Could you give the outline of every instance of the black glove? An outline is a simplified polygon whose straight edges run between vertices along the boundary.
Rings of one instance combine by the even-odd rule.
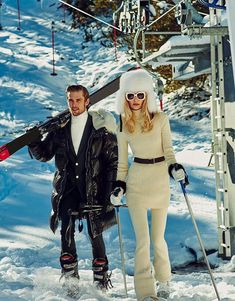
[[[125,194],[126,190],[126,182],[120,180],[116,180],[118,181],[115,181],[113,186],[113,190],[112,194],[113,194],[116,188],[122,188],[123,190],[123,194]]]
[[[168,170],[169,174],[174,180],[180,182],[182,180],[185,186],[189,184],[188,176],[184,168],[181,164],[175,163],[170,165]]]
[[[40,133],[37,126],[33,126],[35,127],[28,128],[26,131],[26,132],[30,132],[31,131],[33,135],[33,132],[35,132],[34,134],[35,138],[32,142],[28,144],[29,147],[33,147],[40,143],[41,143],[41,141],[43,137],[42,133],[41,135]]]

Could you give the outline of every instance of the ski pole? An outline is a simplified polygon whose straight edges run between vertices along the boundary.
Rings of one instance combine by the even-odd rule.
[[[196,233],[202,251],[204,256],[207,267],[209,272],[214,289],[218,300],[220,301],[221,300],[218,292],[214,277],[213,276],[211,268],[209,262],[207,258],[206,252],[201,238],[199,230],[197,226],[197,225],[192,209],[185,187],[185,186],[182,180],[181,179],[180,183],[189,211],[191,216],[192,220]]]
[[[21,23],[20,16],[20,0],[17,0],[17,4],[18,16],[18,25],[17,29],[20,30],[21,30],[21,28],[20,21]]]
[[[125,292],[126,296],[128,296],[127,292],[127,288],[125,266],[125,262],[123,246],[122,235],[120,219],[119,208],[121,206],[115,206],[116,210],[117,223],[118,227],[119,244],[121,257],[122,265],[122,270],[124,285]]]
[[[2,18],[2,0],[0,0],[0,29],[1,31],[3,29],[2,24],[2,20],[1,22]]]
[[[55,23],[56,22],[52,21],[51,26],[51,35],[52,51],[52,71],[51,75],[54,76],[58,75],[57,74],[55,71],[55,26],[54,28]]]

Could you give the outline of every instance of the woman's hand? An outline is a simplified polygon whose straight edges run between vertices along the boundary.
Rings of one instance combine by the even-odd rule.
[[[118,206],[122,205],[121,198],[122,200],[123,192],[124,192],[123,188],[119,187],[116,187],[112,193],[111,193],[110,197],[110,201],[114,206]]]
[[[181,164],[176,163],[169,165],[169,174],[174,180],[178,182],[183,181],[185,185],[189,185],[188,176],[184,168]]]
[[[185,173],[183,168],[175,169],[174,167],[171,172],[172,174],[172,178],[173,176],[174,180],[179,182],[180,181],[184,180],[185,178]]]

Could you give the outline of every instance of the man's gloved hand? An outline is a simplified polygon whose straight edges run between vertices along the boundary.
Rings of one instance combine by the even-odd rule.
[[[188,177],[183,166],[180,164],[176,163],[169,165],[169,174],[174,180],[179,182],[182,181],[187,185],[189,184]]]
[[[118,206],[122,205],[121,198],[122,200],[123,192],[124,192],[123,188],[119,187],[116,187],[110,196],[110,201],[114,206]]]
[[[43,136],[42,134],[38,134],[37,136],[36,134],[34,141],[27,145],[30,147],[34,146],[38,144],[42,141],[43,137]],[[31,127],[27,129],[26,128],[26,132],[35,131],[38,127],[36,126],[32,126],[34,127]]]

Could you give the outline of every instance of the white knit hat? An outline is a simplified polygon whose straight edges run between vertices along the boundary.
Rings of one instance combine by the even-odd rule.
[[[141,69],[136,69],[138,70],[129,71],[123,74],[120,78],[120,85],[119,89],[117,93],[116,102],[116,109],[118,114],[122,114],[124,113],[124,109],[125,95],[127,92],[146,92],[147,94],[147,104],[148,110],[150,113],[154,113],[158,111],[159,110],[158,108],[157,97],[155,94],[153,84],[153,80],[150,74],[146,71]]]

